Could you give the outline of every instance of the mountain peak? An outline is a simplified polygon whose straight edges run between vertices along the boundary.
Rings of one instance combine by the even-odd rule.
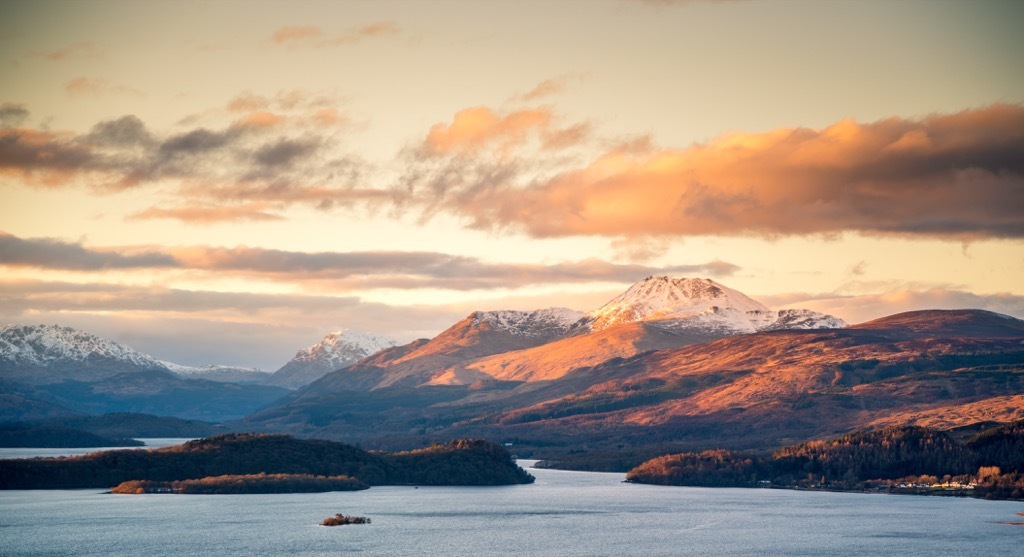
[[[126,346],[71,327],[58,325],[28,325],[10,324],[0,327],[0,359],[4,360],[16,365],[46,365],[59,361],[70,363],[84,363],[91,359],[102,358],[126,361],[131,364],[148,368],[164,368],[159,362],[150,356],[137,351]]]
[[[597,331],[623,323],[669,319],[694,319],[710,323],[717,322],[741,332],[752,332],[775,322],[775,314],[762,304],[737,291],[706,278],[674,278],[666,276],[651,276],[634,284],[622,294],[589,315],[592,320],[592,330]]]
[[[272,375],[267,384],[292,388],[296,388],[312,382],[332,371],[347,367],[356,362],[381,350],[398,345],[394,339],[380,335],[347,329],[339,329],[328,334],[317,343],[297,352],[295,357]]]
[[[836,317],[807,310],[784,310],[776,312],[757,301],[738,291],[706,278],[675,278],[667,276],[650,276],[634,284],[622,294],[588,315],[592,331],[600,331],[617,325],[639,321],[654,322],[663,329],[695,331],[725,335],[780,329],[840,328],[848,324]]]
[[[379,335],[347,329],[340,329],[329,333],[325,337],[315,344],[297,352],[292,362],[304,362],[315,363],[320,366],[330,368],[326,371],[342,368],[383,349],[396,346],[397,342],[393,339]]]

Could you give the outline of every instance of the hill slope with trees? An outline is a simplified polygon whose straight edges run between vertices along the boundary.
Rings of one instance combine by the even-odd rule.
[[[248,434],[226,434],[154,450],[117,450],[65,458],[0,460],[0,489],[41,489],[108,488],[132,480],[168,482],[228,475],[277,474],[297,474],[321,476],[349,476],[371,485],[407,484],[438,485],[500,485],[532,482],[534,478],[516,465],[510,454],[500,446],[483,441],[458,441],[421,450],[394,455],[371,453],[346,444],[319,440],[301,440],[285,435]]]

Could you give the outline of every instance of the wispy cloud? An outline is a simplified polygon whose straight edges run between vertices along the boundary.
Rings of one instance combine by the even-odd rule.
[[[276,30],[269,40],[272,44],[292,49],[302,47],[326,48],[359,43],[364,40],[399,34],[399,29],[394,22],[383,21],[350,28],[340,33],[330,34],[324,31],[321,27],[312,25],[302,26],[285,26]]]
[[[548,118],[502,119],[481,108],[433,129],[426,142],[438,156],[459,147],[464,154],[440,169],[416,167],[402,186],[430,212],[445,211],[469,218],[473,228],[521,230],[534,237],[585,235],[618,236],[752,235],[765,236],[833,234],[852,231],[868,234],[955,238],[1024,237],[1024,107],[1016,105],[997,105],[918,119],[893,118],[866,124],[845,120],[821,130],[798,128],[755,133],[736,133],[684,149],[643,152],[613,149],[584,166],[545,175],[521,156],[499,167],[492,158],[466,156],[467,147],[500,140],[516,143],[525,129],[543,130]]]
[[[729,3],[745,2],[751,0],[624,0],[625,2],[633,4],[662,8],[673,6],[681,6],[685,5],[707,3],[711,4],[718,3],[724,4]]]
[[[257,221],[267,221],[282,220],[283,218],[274,207],[263,204],[246,204],[238,206],[226,206],[222,205],[208,206],[187,206],[166,208],[158,207],[152,207],[132,214],[126,217],[130,220],[142,220],[167,219],[199,224],[210,224],[224,222]]]
[[[78,42],[44,53],[46,59],[54,62],[77,58],[98,58],[102,57],[104,53],[103,49],[94,43],[88,42]]]
[[[65,85],[64,89],[70,96],[78,97],[130,96],[140,98],[146,96],[143,92],[128,86],[114,83],[107,79],[103,78],[93,78],[82,76],[69,80]]]
[[[555,95],[563,92],[571,86],[583,80],[583,76],[578,74],[570,74],[542,81],[530,90],[514,97],[515,100],[530,103],[535,102],[543,98]]]
[[[780,307],[794,307],[805,308],[840,316],[852,324],[860,323],[901,312],[931,309],[983,309],[1024,319],[1024,296],[1008,293],[978,294],[947,287],[912,288],[906,285],[869,294],[844,295],[830,294],[793,294],[761,298],[766,303],[775,303]]]

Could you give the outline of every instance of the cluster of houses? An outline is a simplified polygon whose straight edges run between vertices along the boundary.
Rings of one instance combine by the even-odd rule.
[[[940,483],[921,483],[917,482],[905,483],[901,483],[894,486],[895,488],[910,489],[914,488],[923,489],[947,489],[958,490],[965,489],[970,490],[975,489],[978,485],[974,482],[964,483],[954,480]]]

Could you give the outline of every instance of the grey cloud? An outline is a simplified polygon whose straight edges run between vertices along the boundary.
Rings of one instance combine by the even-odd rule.
[[[92,150],[86,146],[67,141],[47,132],[40,132],[18,129],[0,129],[0,168],[5,168],[23,171],[27,174],[37,171],[72,172],[85,168],[92,169],[102,169],[102,161]]]
[[[661,267],[615,263],[594,259],[545,265],[493,263],[470,257],[434,252],[301,252],[243,247],[229,248],[195,247],[159,251],[123,248],[127,253],[85,247],[80,244],[50,239],[24,239],[9,235],[0,235],[0,265],[36,267],[75,270],[176,267],[210,272],[260,276],[274,280],[305,281],[327,281],[335,291],[381,288],[437,288],[461,290],[476,289],[514,288],[526,285],[592,282],[632,282],[653,274],[729,276],[740,268],[732,264],[718,260],[702,264]]]
[[[265,166],[286,166],[315,152],[318,146],[317,142],[308,140],[281,139],[274,143],[262,146],[253,153],[253,157],[256,162]]]
[[[113,252],[107,252],[87,249],[78,244],[51,239],[23,239],[7,234],[0,233],[0,264],[4,265],[87,271],[110,269],[169,267],[177,266],[178,262],[170,255],[153,252],[125,255]]]
[[[0,105],[0,127],[17,127],[23,124],[29,116],[29,112],[23,104],[18,104],[6,102]]]
[[[251,272],[284,277],[304,277],[309,280],[330,279],[335,288],[359,289],[388,287],[409,289],[416,288],[479,289],[512,288],[527,285],[597,281],[632,282],[652,274],[729,276],[740,268],[730,263],[716,260],[705,264],[662,267],[617,264],[595,259],[546,265],[489,263],[476,258],[433,252],[334,252],[310,253],[252,248],[229,249],[209,249],[199,258],[204,268],[221,271]],[[183,263],[188,264],[187,256],[181,256]]]
[[[122,147],[150,147],[156,142],[155,138],[147,129],[144,123],[137,116],[129,115],[113,120],[105,121],[95,125],[83,139],[87,143],[105,146]]]
[[[230,128],[216,132],[204,128],[200,128],[188,132],[170,137],[160,144],[159,151],[162,155],[171,156],[184,153],[188,154],[205,153],[223,148],[240,137],[240,132],[236,129]]]
[[[176,200],[161,199],[157,210],[140,214],[174,218],[186,222],[210,222],[209,214],[193,220],[194,208],[229,209],[241,202],[259,201],[273,206],[275,216],[295,203],[320,208],[361,203],[381,205],[391,198],[386,190],[363,187],[357,190],[369,164],[357,155],[336,150],[338,127],[312,127],[307,116],[273,116],[273,124],[263,125],[244,118],[222,128],[196,127],[165,136],[153,132],[136,116],[129,115],[95,124],[87,133],[77,135],[40,130],[0,128],[0,170],[12,170],[11,176],[27,184],[51,187],[85,187],[106,191],[162,186],[178,186],[171,194]],[[252,213],[224,210],[214,211],[219,220],[230,220],[233,214],[244,219]],[[20,105],[4,105],[8,121],[16,120],[23,109]],[[319,99],[310,100],[295,110],[312,110],[308,103],[320,103]],[[332,156],[316,156],[325,151]]]

